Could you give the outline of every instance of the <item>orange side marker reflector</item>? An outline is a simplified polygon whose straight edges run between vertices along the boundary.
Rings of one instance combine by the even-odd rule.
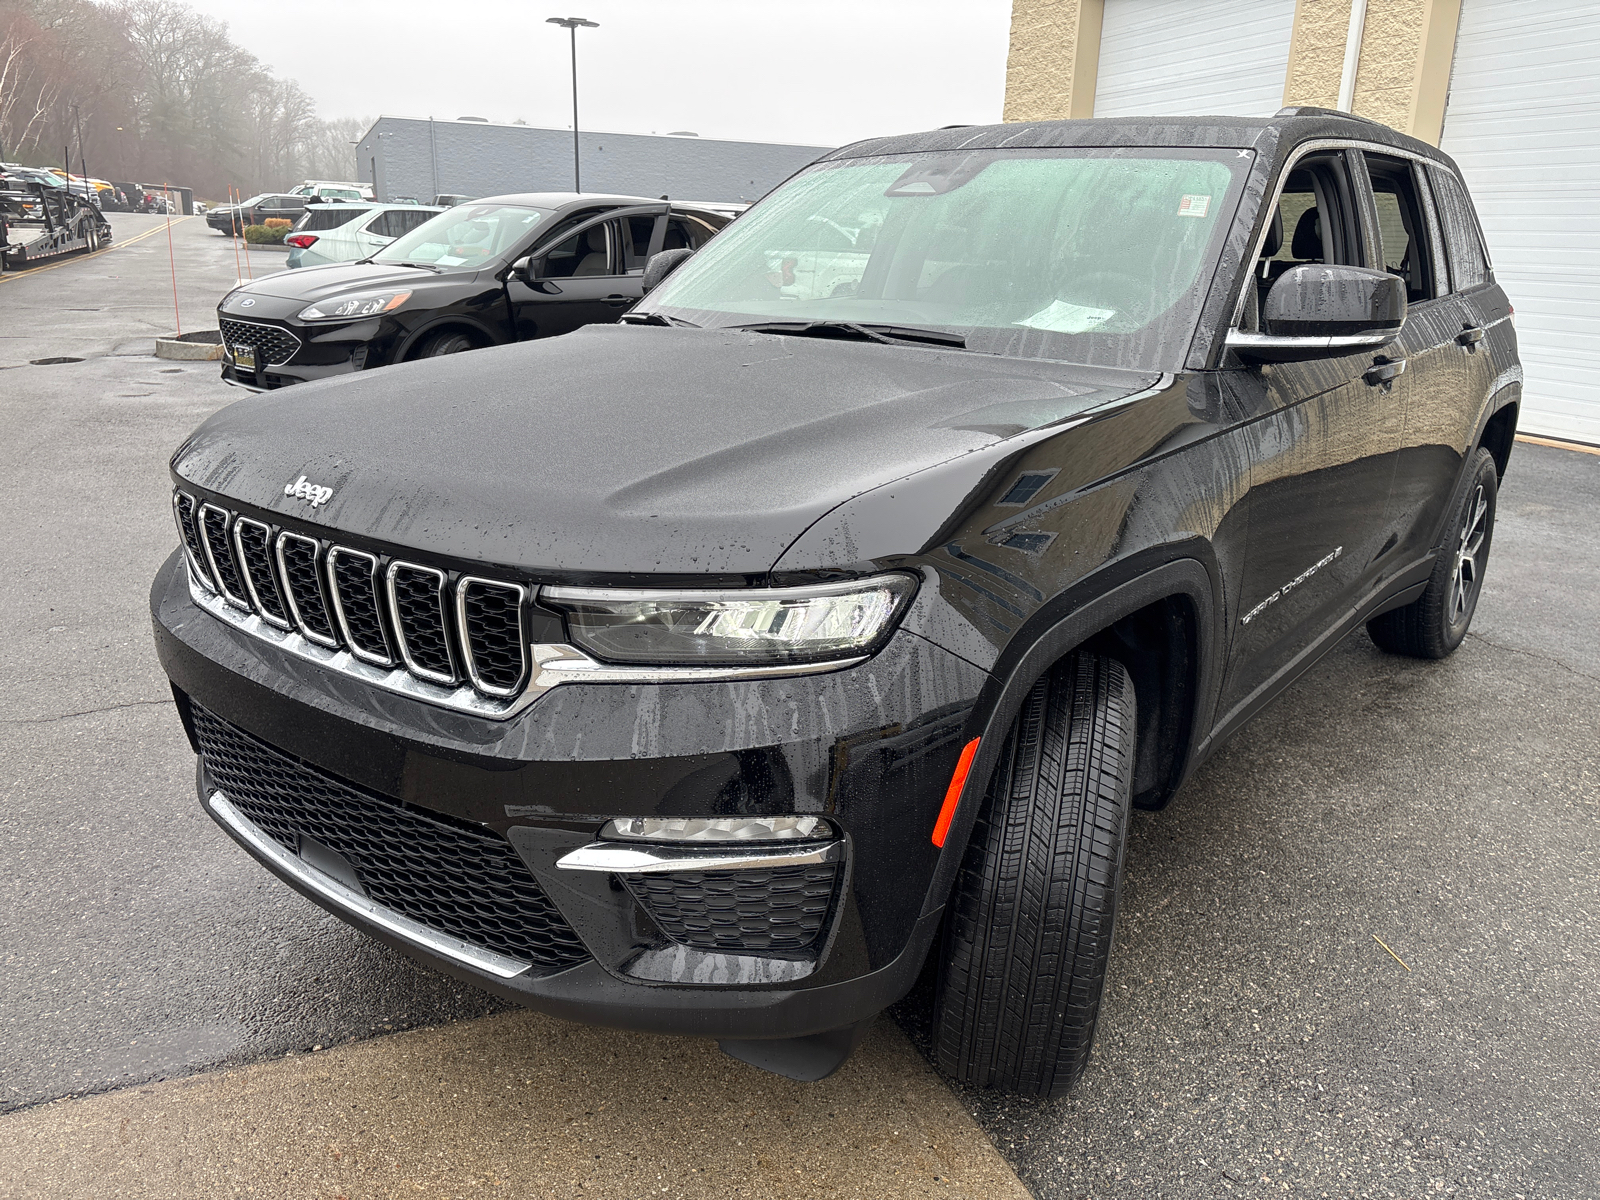
[[[952,822],[981,739],[975,738],[965,745],[960,755],[949,785],[931,839],[934,846],[942,848]]]

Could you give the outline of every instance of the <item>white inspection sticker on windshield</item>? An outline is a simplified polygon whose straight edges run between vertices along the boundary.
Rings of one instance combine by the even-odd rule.
[[[1035,329],[1076,334],[1090,331],[1115,315],[1116,310],[1083,306],[1060,300],[1056,300],[1044,309],[1014,324]]]
[[[1201,218],[1207,216],[1211,195],[1184,194],[1180,199],[1177,215]]]

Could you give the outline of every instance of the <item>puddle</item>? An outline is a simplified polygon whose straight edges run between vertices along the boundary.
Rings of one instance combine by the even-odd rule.
[[[61,356],[55,357],[48,357],[35,360],[30,360],[31,365],[55,365],[62,364],[79,363],[85,360],[79,357]]]

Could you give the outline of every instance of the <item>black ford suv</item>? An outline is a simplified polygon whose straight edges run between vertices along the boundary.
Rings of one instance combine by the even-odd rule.
[[[239,844],[303,895],[411,956],[500,994],[573,1020],[718,1038],[728,1053],[802,1079],[826,1074],[932,959],[939,1061],[968,1082],[1052,1095],[1070,1088],[1088,1061],[1112,937],[1130,807],[1161,808],[1208,753],[1357,626],[1390,652],[1437,659],[1460,644],[1477,602],[1522,381],[1509,305],[1493,278],[1466,189],[1447,155],[1384,127],[1322,110],[1289,109],[1272,119],[1118,119],[968,128],[856,143],[801,172],[687,259],[681,251],[650,263],[651,292],[623,324],[274,394],[218,412],[172,458],[180,546],[151,592],[158,648],[199,762],[199,801]]]
[[[652,254],[672,249],[696,250],[731,219],[715,211],[630,197],[574,193],[537,193],[492,197],[450,208],[398,237],[365,259],[276,273],[236,286],[217,306],[224,353],[220,376],[228,383],[258,392],[388,365],[569,332],[587,323],[614,322],[641,297],[645,263]]]

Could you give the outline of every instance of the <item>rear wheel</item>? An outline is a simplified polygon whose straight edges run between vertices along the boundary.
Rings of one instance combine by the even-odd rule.
[[[1436,551],[1435,567],[1423,595],[1409,605],[1381,615],[1368,622],[1367,629],[1373,642],[1387,652],[1420,658],[1441,659],[1452,653],[1464,639],[1480,596],[1483,573],[1491,547],[1497,498],[1498,472],[1490,451],[1479,447],[1470,462],[1463,488]]]
[[[462,332],[445,330],[432,335],[424,341],[416,354],[416,358],[426,358],[469,351],[476,348],[476,344],[470,336]]]
[[[1081,652],[1071,656],[1034,684],[1010,732],[965,856],[946,926],[934,1031],[939,1066],[965,1083],[1040,1096],[1063,1096],[1078,1082],[1090,1058],[1112,944],[1131,799],[1136,731],[1134,688],[1121,662]]]

